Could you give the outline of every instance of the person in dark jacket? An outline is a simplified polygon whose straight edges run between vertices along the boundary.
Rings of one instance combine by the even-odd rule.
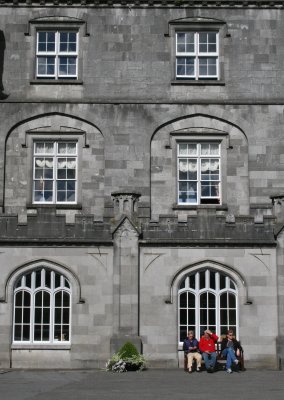
[[[240,344],[234,337],[234,333],[232,329],[228,329],[226,336],[227,337],[222,339],[221,346],[221,353],[223,357],[226,357],[226,370],[228,373],[232,373],[232,369],[231,368],[233,363],[237,366],[239,362],[237,358],[240,354],[241,348]]]
[[[193,332],[192,330],[188,332],[188,336],[184,341],[183,345],[183,349],[187,357],[187,362],[188,372],[191,373],[192,371],[192,367],[193,361],[195,358],[197,365],[196,371],[199,372],[201,371],[201,365],[202,357],[200,353],[199,352],[199,345],[198,341],[194,336],[194,330]]]

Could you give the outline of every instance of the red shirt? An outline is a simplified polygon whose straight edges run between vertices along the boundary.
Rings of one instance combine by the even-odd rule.
[[[199,350],[200,348],[201,352],[205,352],[209,351],[210,352],[215,352],[215,343],[217,342],[218,338],[218,336],[217,335],[213,333],[208,340],[203,336],[201,338],[199,344]]]

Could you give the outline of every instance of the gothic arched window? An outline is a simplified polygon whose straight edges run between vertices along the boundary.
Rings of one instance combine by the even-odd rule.
[[[237,286],[231,278],[224,274],[208,268],[187,275],[180,284],[178,293],[179,321],[179,342],[183,341],[187,335],[188,330],[194,330],[197,338],[201,337],[205,329],[209,329],[215,332],[219,336],[225,334],[229,328],[234,330],[238,337],[238,329]]]
[[[71,296],[71,290],[69,282],[62,274],[43,267],[27,273],[21,276],[16,283],[14,291],[14,313],[13,336],[13,342],[36,343],[44,342],[47,343],[70,342]]]

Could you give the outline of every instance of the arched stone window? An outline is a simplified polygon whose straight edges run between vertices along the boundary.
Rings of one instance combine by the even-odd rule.
[[[14,290],[14,307],[13,330],[13,343],[21,342],[26,343],[63,343],[70,342],[71,296],[71,290],[69,281],[63,275],[44,267],[23,274],[17,281]]]
[[[233,280],[225,274],[208,268],[186,275],[180,284],[178,292],[179,322],[179,342],[183,341],[187,335],[188,330],[194,330],[197,338],[201,337],[205,329],[209,329],[215,332],[219,336],[225,334],[229,328],[233,329],[238,337],[238,304],[237,300],[238,292],[237,287]]]

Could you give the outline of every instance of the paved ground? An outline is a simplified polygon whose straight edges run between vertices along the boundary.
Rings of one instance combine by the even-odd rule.
[[[284,400],[284,371],[259,371],[249,370],[239,373],[228,374],[222,371],[213,374],[201,373],[188,374],[181,370],[150,370],[142,372],[112,373],[101,371],[11,371],[0,374],[0,400],[7,400],[87,400],[91,399],[106,400],[179,400],[188,399],[199,400],[218,400],[222,399],[229,400]]]

